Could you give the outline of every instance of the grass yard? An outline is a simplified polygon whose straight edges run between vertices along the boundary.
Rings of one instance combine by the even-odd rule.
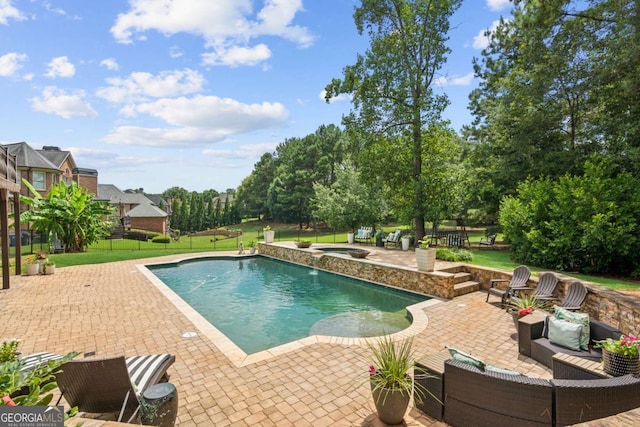
[[[263,240],[263,227],[268,224],[251,221],[228,228],[234,231],[241,231],[240,237],[210,236],[182,236],[178,242],[173,241],[167,244],[132,240],[103,240],[89,247],[88,252],[80,253],[51,255],[50,258],[60,267],[87,264],[94,264],[136,259],[150,258],[173,254],[236,250],[241,241],[246,249],[251,241],[257,242]],[[301,230],[295,225],[275,224],[271,226],[275,232],[275,241],[309,240],[315,243],[347,243],[347,232],[320,232]],[[509,251],[486,249],[472,250],[473,258],[472,264],[511,271],[519,264],[511,261]],[[611,289],[622,290],[640,290],[640,284],[630,280],[564,273],[561,273],[582,280],[592,282]],[[472,248],[477,248],[477,244],[484,235],[484,230],[469,230],[468,233]],[[383,227],[385,234],[406,227],[393,225]],[[529,265],[533,274],[548,270]]]

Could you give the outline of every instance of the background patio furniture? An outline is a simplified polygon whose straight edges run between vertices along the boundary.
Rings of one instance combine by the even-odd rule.
[[[511,296],[517,294],[519,289],[526,289],[528,281],[531,275],[531,272],[527,266],[522,265],[515,268],[511,279],[490,279],[490,287],[487,293],[486,301],[487,303],[490,295],[494,295],[500,297],[502,306],[504,306]],[[508,282],[506,289],[497,288],[497,284],[507,282]]]
[[[478,244],[480,248],[484,247],[493,248],[496,239],[496,235],[491,235],[487,238],[481,237],[481,238]]]

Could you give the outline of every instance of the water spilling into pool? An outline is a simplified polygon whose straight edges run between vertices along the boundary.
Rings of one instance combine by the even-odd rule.
[[[319,270],[313,275],[309,273],[315,270],[302,266],[257,256],[248,258],[209,258],[172,264],[148,266],[150,270],[178,295],[246,353],[250,354],[312,335],[324,335],[350,337],[367,337],[393,333],[406,328],[411,324],[405,307],[424,301],[429,297],[377,285]]]

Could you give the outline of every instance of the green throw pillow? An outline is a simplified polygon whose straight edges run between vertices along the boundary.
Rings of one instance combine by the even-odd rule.
[[[582,331],[582,325],[554,318],[549,318],[549,340],[551,343],[559,345],[576,351],[580,351],[580,335]]]
[[[582,329],[580,337],[580,349],[588,351],[588,347],[590,339],[590,334],[589,315],[586,313],[576,312],[570,311],[558,306],[554,306],[554,312],[557,319],[565,320],[582,326]]]
[[[490,365],[486,364],[488,365],[485,365],[485,371],[511,375],[520,376],[525,375],[518,371],[502,368]]]
[[[465,363],[473,365],[479,369],[484,370],[485,368],[485,363],[481,360],[469,354],[459,350],[452,347],[447,347],[453,359]]]

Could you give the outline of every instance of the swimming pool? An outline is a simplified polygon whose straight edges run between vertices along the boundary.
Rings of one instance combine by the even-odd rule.
[[[312,335],[323,335],[353,337],[367,337],[396,332],[407,328],[411,323],[405,307],[430,299],[425,296],[372,284],[358,280],[285,262],[258,256],[243,258],[206,258],[169,264],[147,266],[151,272],[248,355]]]

